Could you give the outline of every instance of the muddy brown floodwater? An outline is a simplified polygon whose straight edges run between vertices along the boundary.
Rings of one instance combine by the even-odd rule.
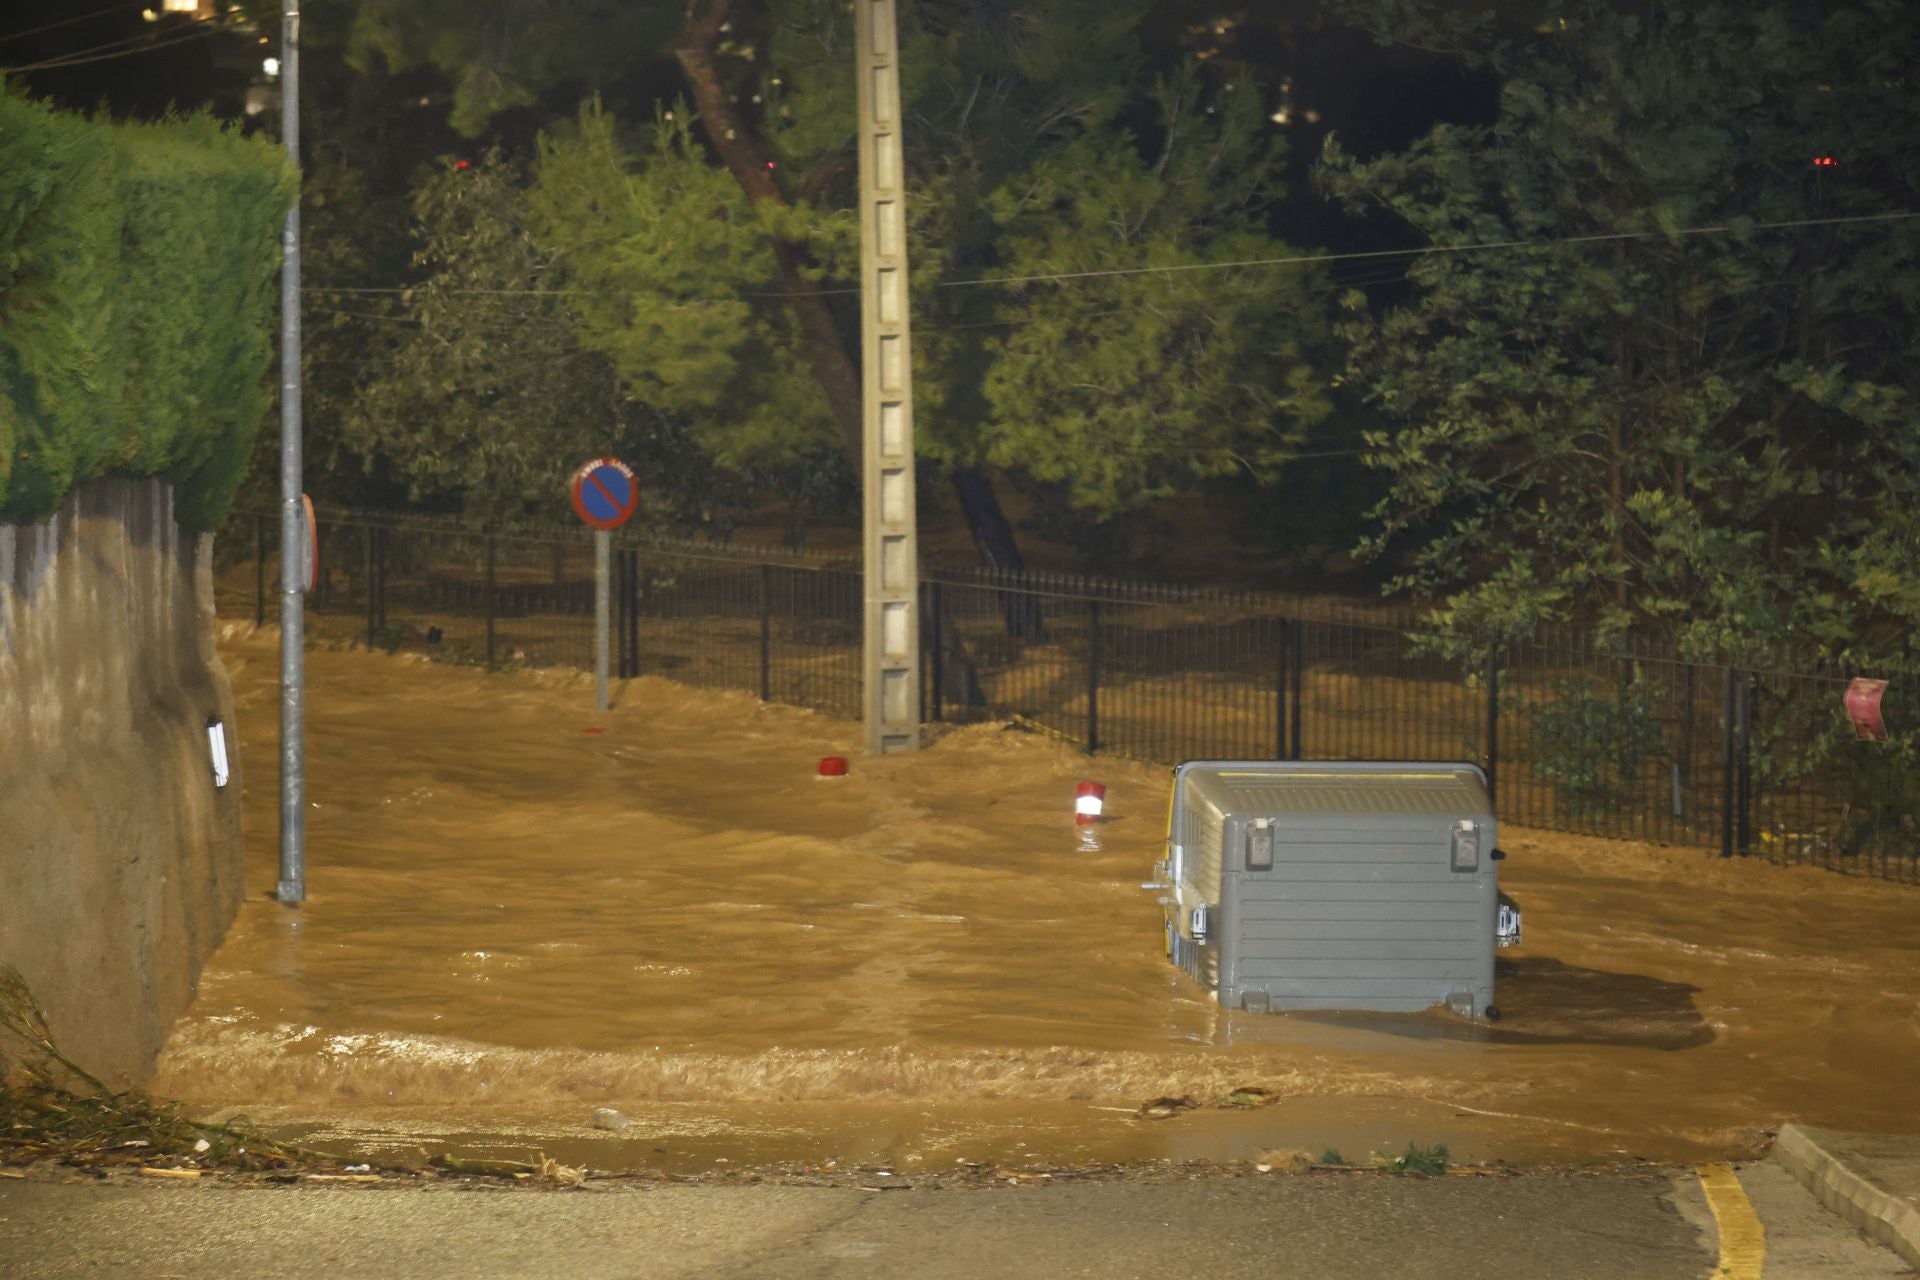
[[[163,1056],[156,1091],[365,1152],[448,1144],[485,1154],[538,1150],[604,1168],[825,1160],[931,1169],[965,1159],[1067,1164],[1153,1157],[1241,1159],[1268,1148],[1339,1149],[1349,1160],[1444,1140],[1459,1159],[1693,1159],[1749,1153],[1782,1121],[1912,1131],[1920,1057],[1920,893],[1912,888],[1661,848],[1508,828],[1502,883],[1526,908],[1526,944],[1501,958],[1497,995],[1506,1017],[1491,1033],[1450,1018],[1225,1014],[1163,960],[1158,906],[1139,886],[1160,854],[1169,774],[989,725],[952,731],[919,754],[862,760],[852,723],[650,678],[616,685],[616,709],[596,715],[589,680],[576,672],[502,675],[365,652],[315,651],[308,655],[309,893],[297,911],[272,902],[277,841],[277,638],[232,627],[222,646],[240,697],[240,752],[247,779],[248,900]],[[1141,1119],[1135,1109],[1162,1094],[1214,1098],[1248,1086],[1282,1096],[1276,1106]],[[1070,820],[1074,781],[1104,780],[1112,819],[1087,833]],[[854,757],[849,777],[815,778],[824,754]],[[591,1126],[601,1106],[632,1121],[619,1133]]]

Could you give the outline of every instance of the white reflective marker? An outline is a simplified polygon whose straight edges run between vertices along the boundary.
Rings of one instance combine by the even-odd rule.
[[[207,723],[207,731],[214,782],[217,788],[222,788],[227,785],[230,777],[229,759],[223,722],[216,717]]]

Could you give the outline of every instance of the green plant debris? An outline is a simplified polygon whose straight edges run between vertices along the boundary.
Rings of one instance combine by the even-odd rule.
[[[137,1090],[115,1091],[64,1054],[52,1038],[43,1012],[19,973],[10,966],[0,965],[0,1045],[7,1050],[13,1069],[0,1084],[0,1165],[22,1165],[48,1160],[90,1168],[119,1166],[184,1169],[218,1167],[261,1172],[311,1162],[339,1163],[338,1158],[282,1143],[250,1128],[241,1116],[217,1124],[193,1121],[176,1104],[154,1099]]]
[[[1321,1154],[1320,1163],[1324,1165],[1341,1165],[1346,1163],[1341,1153],[1337,1149],[1329,1148]]]
[[[1441,1177],[1446,1175],[1449,1162],[1448,1147],[1443,1143],[1425,1147],[1410,1141],[1404,1153],[1395,1157],[1375,1156],[1375,1163],[1385,1171],[1395,1176]]]

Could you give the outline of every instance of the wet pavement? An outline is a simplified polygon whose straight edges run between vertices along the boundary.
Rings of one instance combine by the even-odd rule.
[[[124,1173],[96,1182],[41,1169],[19,1181],[0,1180],[0,1265],[11,1280],[56,1280],[112,1273],[170,1278],[249,1274],[328,1280],[347,1274],[458,1275],[478,1280],[561,1274],[573,1280],[675,1280],[700,1277],[896,1277],[1092,1276],[1120,1280],[1168,1275],[1365,1280],[1406,1271],[1489,1280],[1557,1275],[1582,1280],[1912,1280],[1913,1270],[1825,1209],[1775,1160],[1729,1170],[1583,1170],[1508,1177],[1232,1176],[1061,1184],[1033,1181],[997,1189],[641,1185],[591,1182],[572,1191],[475,1185],[236,1187],[215,1182],[150,1184]]]
[[[1225,1014],[1163,960],[1158,906],[1138,887],[1161,852],[1168,773],[986,725],[950,732],[917,756],[859,759],[856,725],[649,678],[618,685],[615,710],[594,714],[590,681],[572,672],[500,676],[381,654],[312,652],[308,665],[310,900],[296,911],[275,904],[275,638],[232,633],[222,647],[235,677],[248,815],[249,900],[163,1057],[156,1091],[374,1153],[446,1146],[518,1157],[535,1150],[603,1168],[833,1160],[914,1170],[970,1159],[1043,1164],[1156,1158],[1247,1159],[1267,1149],[1339,1150],[1349,1160],[1445,1141],[1457,1159],[1688,1161],[1754,1154],[1786,1120],[1871,1131],[1903,1128],[1920,1059],[1920,917],[1914,888],[1626,843],[1506,829],[1502,885],[1526,907],[1527,943],[1500,963],[1497,1029],[1447,1018]],[[1163,1096],[1218,1101],[1251,1086],[1263,1105],[1142,1117],[1140,1103]],[[1113,821],[1077,833],[1070,818],[1078,778],[1104,780]],[[816,779],[817,758],[854,756],[847,779]],[[594,1129],[596,1107],[619,1108],[628,1128]]]
[[[927,1280],[1014,1276],[1334,1278],[1401,1274],[1533,1280],[1548,1270],[1598,1280],[1698,1280],[1710,1270],[1714,1242],[1680,1212],[1672,1179],[1587,1177],[1329,1183],[1305,1178],[1067,1187],[1022,1191],[884,1193],[812,1188],[695,1188],[557,1193],[108,1187],[0,1183],[0,1249],[18,1280],[49,1280],[120,1273],[150,1276],[258,1275],[329,1280],[354,1273],[643,1280],[689,1277],[916,1277]]]

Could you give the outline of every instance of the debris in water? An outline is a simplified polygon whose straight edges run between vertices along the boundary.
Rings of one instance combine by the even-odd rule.
[[[616,1109],[603,1107],[595,1109],[592,1119],[593,1127],[616,1132],[623,1131],[629,1127],[631,1121]]]
[[[510,1160],[459,1157],[447,1152],[431,1156],[428,1163],[434,1167],[451,1173],[523,1179],[541,1171],[541,1166]]]
[[[200,1155],[228,1169],[256,1172],[283,1166],[295,1160],[327,1157],[250,1132],[239,1119],[220,1124],[191,1121],[177,1104],[157,1100],[138,1090],[115,1091],[63,1053],[47,1027],[46,1016],[17,970],[0,963],[0,1032],[14,1058],[15,1078],[0,1081],[0,1162],[20,1164],[49,1160],[104,1176],[104,1169]],[[163,1178],[199,1178],[201,1169],[141,1168],[140,1173]]]
[[[562,1186],[575,1187],[583,1185],[587,1176],[585,1169],[564,1165],[541,1154],[538,1170],[539,1175],[542,1179]]]

